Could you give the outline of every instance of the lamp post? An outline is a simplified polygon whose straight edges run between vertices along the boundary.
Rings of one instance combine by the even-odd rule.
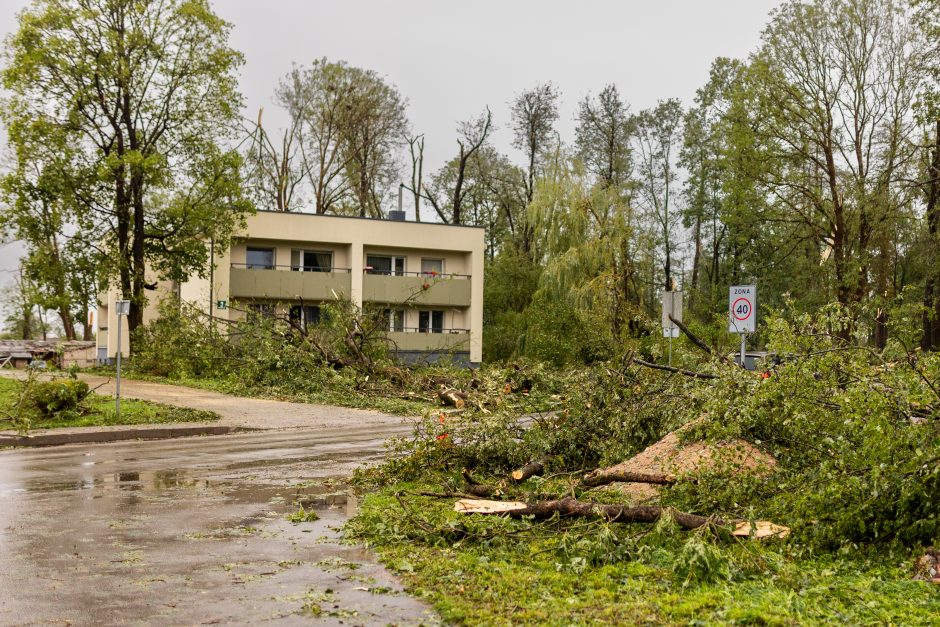
[[[120,419],[120,390],[121,370],[122,348],[122,316],[129,316],[130,300],[120,300],[115,302],[115,309],[117,317],[117,344],[116,367],[116,418]]]

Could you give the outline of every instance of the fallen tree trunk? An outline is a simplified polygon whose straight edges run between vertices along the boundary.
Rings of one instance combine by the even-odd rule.
[[[588,487],[595,487],[616,482],[623,482],[642,483],[662,485],[670,485],[676,483],[676,477],[672,475],[660,474],[649,474],[611,468],[609,469],[601,469],[592,471],[584,475],[582,479],[582,485]]]
[[[566,497],[559,500],[540,501],[528,504],[493,501],[459,500],[455,505],[455,511],[467,513],[478,513],[485,514],[502,513],[514,518],[533,517],[537,519],[549,518],[557,514],[568,517],[600,518],[609,522],[634,523],[655,523],[667,512],[679,526],[685,529],[695,529],[710,523],[722,525],[727,521],[681,512],[658,506],[631,506],[586,502],[570,497]]]

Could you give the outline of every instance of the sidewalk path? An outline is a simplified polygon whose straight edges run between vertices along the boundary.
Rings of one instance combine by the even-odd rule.
[[[52,442],[56,444],[72,441],[106,441],[118,439],[178,437],[185,434],[230,432],[234,430],[253,429],[265,430],[307,428],[324,429],[373,427],[376,431],[402,433],[409,432],[415,419],[374,411],[318,404],[240,397],[189,387],[135,380],[121,379],[121,398],[132,398],[176,406],[211,411],[220,416],[220,420],[206,423],[185,423],[64,428],[32,431],[33,436],[47,436],[54,433],[59,439],[77,435],[79,439],[75,438]],[[81,374],[80,378],[88,383],[98,394],[114,396],[115,382],[107,377]],[[24,371],[0,371],[0,376],[11,378],[23,378]],[[3,431],[0,436],[13,437],[13,431]]]
[[[122,379],[121,386],[122,398],[133,398],[177,406],[216,412],[222,418],[216,424],[241,428],[270,429],[308,427],[333,427],[401,424],[405,418],[376,411],[356,409],[325,405],[240,397],[195,388],[159,383]],[[102,376],[80,375],[93,388],[103,385],[95,391],[100,394],[114,395],[114,381]]]

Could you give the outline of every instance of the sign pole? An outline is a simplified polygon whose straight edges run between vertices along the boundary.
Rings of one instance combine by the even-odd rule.
[[[129,315],[130,301],[126,300],[115,301],[115,309],[117,325],[117,344],[116,367],[116,391],[115,395],[116,405],[116,417],[120,419],[120,391],[121,371],[122,349],[122,316]]]
[[[118,313],[117,320],[118,327],[117,332],[117,344],[116,367],[116,418],[120,420],[120,392],[121,370],[121,365],[122,349],[121,345],[122,331],[122,326],[121,315]]]
[[[662,327],[664,336],[668,338],[668,363],[671,368],[672,364],[672,349],[673,339],[678,336],[679,331],[678,327],[672,320],[682,321],[683,302],[683,296],[681,291],[664,291],[662,294]]]
[[[739,334],[740,338],[740,364],[742,368],[747,369],[746,358],[746,338],[748,333],[756,332],[756,309],[757,289],[756,285],[739,285],[729,287],[729,332]]]

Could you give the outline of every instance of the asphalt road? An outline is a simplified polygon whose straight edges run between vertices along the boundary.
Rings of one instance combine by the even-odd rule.
[[[367,425],[354,428],[294,429],[209,437],[0,451],[0,624],[160,624],[294,624],[314,622],[330,624],[430,624],[437,621],[423,603],[403,593],[400,583],[363,548],[339,543],[338,527],[355,508],[355,499],[342,481],[357,465],[382,458],[384,438],[408,427]],[[319,521],[291,524],[284,515],[297,509],[298,499],[321,515]]]

